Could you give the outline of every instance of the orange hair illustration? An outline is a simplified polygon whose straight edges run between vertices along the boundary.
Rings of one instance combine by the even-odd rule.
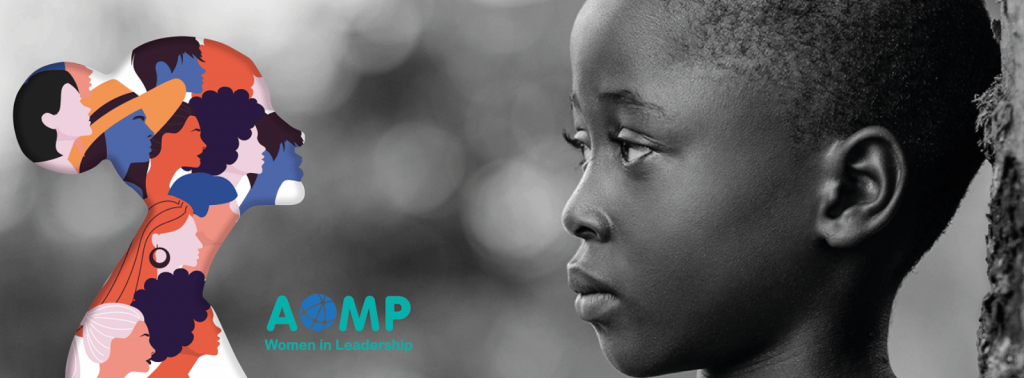
[[[174,197],[169,196],[164,199],[151,205],[142,226],[133,239],[129,248],[119,262],[90,307],[91,308],[104,303],[121,303],[130,305],[134,297],[135,292],[142,287],[146,280],[157,277],[157,268],[150,263],[150,255],[155,247],[152,241],[153,233],[164,233],[176,230],[182,227],[193,212],[190,206],[183,201]]]
[[[207,71],[203,76],[203,91],[216,91],[222,87],[227,87],[233,90],[246,90],[252,98],[252,89],[254,82],[254,77],[263,77],[254,63],[245,55],[222,43],[209,39],[205,39],[203,44],[200,48],[205,61],[198,64]],[[200,97],[202,93],[193,93],[193,97]]]

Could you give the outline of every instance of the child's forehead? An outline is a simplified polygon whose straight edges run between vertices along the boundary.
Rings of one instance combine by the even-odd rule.
[[[689,41],[696,36],[692,31],[698,29],[689,24],[692,18],[669,8],[664,0],[590,0],[584,6],[577,17],[572,33],[570,47],[574,60],[581,62],[595,62],[608,65],[629,66],[644,66],[648,69],[658,66],[666,66],[683,62],[692,63],[693,59],[687,56]]]
[[[681,57],[678,34],[678,20],[671,16],[660,0],[591,0],[582,9],[574,26],[571,42],[571,62],[574,79],[574,91],[594,93],[622,90],[635,90],[646,83],[657,86],[679,81],[674,76],[681,75],[699,65],[697,60]]]
[[[681,20],[674,16],[677,12],[669,12],[661,0],[589,0],[581,9],[574,24],[573,37],[578,37],[578,34],[591,35],[600,35],[611,37],[620,42],[637,41],[651,38],[672,39],[678,32]]]

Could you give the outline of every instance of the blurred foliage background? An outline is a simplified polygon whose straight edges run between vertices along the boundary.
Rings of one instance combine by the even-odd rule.
[[[219,40],[250,56],[262,71],[280,116],[308,135],[303,154],[307,197],[299,206],[257,208],[241,219],[214,262],[205,295],[217,310],[238,359],[251,377],[316,376],[397,378],[460,377],[622,377],[604,358],[590,326],[576,317],[564,270],[578,243],[561,229],[559,213],[579,178],[578,153],[561,142],[560,130],[572,127],[567,97],[570,87],[568,39],[581,0],[304,0],[286,2],[4,2],[0,7],[0,51],[0,102],[9,109],[22,82],[36,68],[57,61],[77,62],[108,74],[139,44],[165,36],[188,35]],[[8,115],[0,121],[0,376],[60,376],[75,327],[141,222],[146,208],[130,188],[119,182],[108,162],[81,176],[64,176],[37,168],[20,154]],[[892,363],[899,376],[960,377],[976,375],[975,333],[981,298],[986,291],[984,241],[989,166],[976,179],[952,226],[905,283],[895,305],[890,341]],[[412,315],[396,323],[394,332],[265,331],[275,297],[286,294],[294,305],[314,292],[335,298],[401,295],[412,301]],[[403,339],[415,343],[412,353],[266,352],[263,340]]]

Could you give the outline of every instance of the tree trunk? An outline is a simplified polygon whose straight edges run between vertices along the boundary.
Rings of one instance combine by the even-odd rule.
[[[980,372],[982,378],[1010,377],[1024,377],[1024,291],[1024,196],[1024,173],[1021,162],[1024,157],[1024,107],[1024,0],[1002,0],[1000,4],[1001,19],[994,29],[1002,50],[1002,76],[978,101],[980,112],[978,126],[983,132],[982,148],[993,167],[987,248],[988,276],[992,288],[983,301],[978,343]]]

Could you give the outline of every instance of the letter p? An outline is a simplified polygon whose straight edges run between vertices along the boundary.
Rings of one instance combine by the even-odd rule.
[[[388,296],[385,300],[385,330],[390,332],[393,328],[393,321],[403,319],[409,315],[411,308],[410,302],[405,298],[401,296]],[[402,310],[396,310],[396,305],[398,305]]]

